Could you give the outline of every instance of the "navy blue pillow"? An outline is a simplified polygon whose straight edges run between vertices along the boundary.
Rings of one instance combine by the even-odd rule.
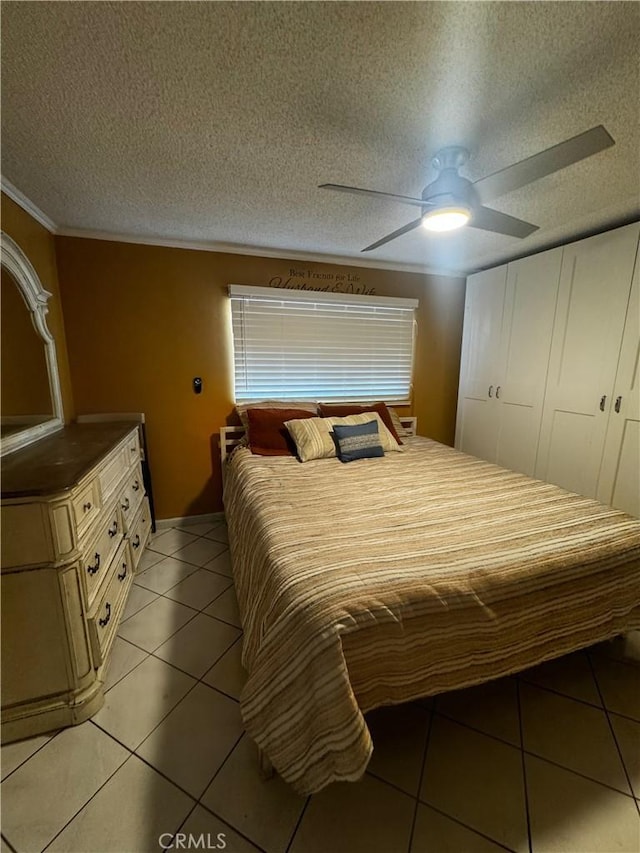
[[[364,424],[352,425],[333,425],[333,432],[337,455],[342,462],[350,462],[358,459],[384,456],[384,451],[380,442],[377,420],[373,420]]]

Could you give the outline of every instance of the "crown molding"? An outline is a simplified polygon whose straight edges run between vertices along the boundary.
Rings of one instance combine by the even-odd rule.
[[[56,225],[50,217],[49,217],[7,179],[3,176],[0,176],[0,187],[3,192],[17,204],[28,213],[40,224],[53,234],[59,233]]]
[[[366,269],[378,269],[426,275],[434,275],[452,278],[465,277],[464,272],[449,270],[415,264],[401,264],[390,262],[368,260],[364,262],[359,259],[348,256],[331,255],[319,253],[301,252],[289,249],[278,249],[240,244],[190,241],[180,239],[158,238],[61,227],[55,233],[61,236],[173,248],[261,257],[295,261],[303,261],[355,267]]]
[[[299,251],[284,248],[276,249],[251,245],[187,240],[124,234],[59,226],[9,181],[2,175],[1,180],[1,188],[4,193],[54,235],[162,247],[261,257],[285,260],[357,267],[365,269],[377,269],[417,274],[459,278],[465,276],[464,271],[439,268],[418,264],[406,264],[355,258],[351,256],[345,256]]]

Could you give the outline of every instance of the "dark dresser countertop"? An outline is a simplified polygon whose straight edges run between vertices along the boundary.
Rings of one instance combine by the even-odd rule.
[[[95,466],[114,446],[137,426],[132,422],[109,422],[101,423],[72,424],[26,447],[2,457],[0,468],[1,479],[0,484],[2,499],[50,495],[67,490],[75,486],[91,468]]]

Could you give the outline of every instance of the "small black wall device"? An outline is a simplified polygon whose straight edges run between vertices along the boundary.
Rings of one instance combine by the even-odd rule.
[[[202,391],[202,379],[199,377],[195,377],[193,380],[193,390],[195,394],[200,394]]]

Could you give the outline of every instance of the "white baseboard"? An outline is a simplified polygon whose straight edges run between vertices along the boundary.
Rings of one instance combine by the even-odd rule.
[[[224,512],[212,513],[164,519],[156,519],[156,529],[159,530],[167,529],[175,526],[186,527],[193,524],[212,523],[224,521]]]

